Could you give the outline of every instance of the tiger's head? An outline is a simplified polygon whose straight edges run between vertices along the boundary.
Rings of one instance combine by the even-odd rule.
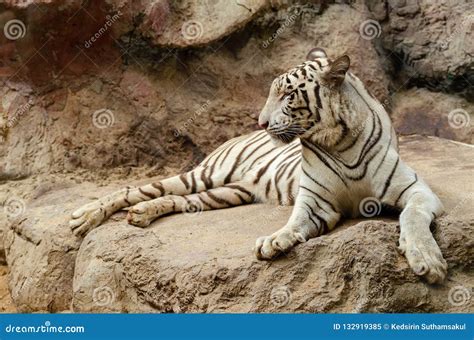
[[[344,133],[347,127],[339,115],[339,107],[343,99],[340,95],[340,90],[350,65],[350,60],[348,56],[344,55],[332,61],[328,57],[323,49],[315,48],[308,53],[306,62],[277,77],[273,82],[266,103],[259,116],[258,122],[259,126],[266,129],[275,142],[289,143],[298,137],[303,138],[309,138],[316,143],[329,146],[335,143]]]

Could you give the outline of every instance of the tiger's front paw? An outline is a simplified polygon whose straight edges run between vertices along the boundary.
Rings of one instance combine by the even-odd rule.
[[[290,229],[282,229],[269,236],[261,237],[257,239],[256,244],[254,251],[256,256],[260,260],[268,260],[274,258],[280,254],[287,252],[292,248],[298,243],[306,242],[306,240],[302,233],[294,231]]]
[[[447,274],[447,269],[448,267],[439,247],[433,237],[431,235],[424,237],[400,237],[400,244],[399,249],[406,257],[410,266],[416,275],[422,276],[431,284],[438,284],[443,282]]]
[[[150,202],[141,202],[130,208],[127,215],[127,219],[128,223],[137,226],[141,227],[145,227],[149,226],[152,221],[158,217],[156,210]]]
[[[103,221],[106,219],[106,210],[104,206],[98,201],[90,203],[73,212],[69,224],[71,228],[73,233],[77,236],[83,236],[91,230],[99,225]]]

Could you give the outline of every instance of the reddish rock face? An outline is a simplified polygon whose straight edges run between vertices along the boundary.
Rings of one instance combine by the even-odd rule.
[[[120,86],[124,93],[129,93],[130,97],[134,100],[142,102],[145,105],[149,104],[149,99],[153,98],[156,94],[156,90],[150,80],[143,74],[134,70],[128,70],[124,72],[123,77],[120,83]]]
[[[12,16],[20,23],[19,29],[24,33],[17,38],[10,39],[14,44],[20,62],[14,68],[16,78],[21,79],[26,77],[38,85],[42,85],[61,76],[77,76],[97,72],[102,67],[109,64],[120,56],[113,43],[114,31],[113,23],[119,19],[115,9],[105,7],[101,2],[88,2],[88,7],[80,7],[81,1],[61,2],[63,1],[31,1],[27,3],[10,2]],[[11,21],[3,20],[6,24]],[[22,8],[27,8],[26,12]]]
[[[128,48],[126,43],[120,40],[121,35],[132,32],[151,38],[151,42],[159,46],[176,47],[188,47],[202,45],[216,41],[240,28],[264,8],[265,0],[259,0],[246,8],[236,5],[230,7],[227,1],[217,1],[211,8],[207,2],[202,6],[192,5],[192,8],[171,6],[167,0],[157,1],[152,3],[125,1],[118,3],[102,1],[92,1],[84,3],[80,1],[47,0],[16,1],[6,1],[5,6],[10,9],[9,17],[20,22],[21,37],[13,40],[14,44],[4,45],[0,50],[0,59],[10,58],[16,50],[23,61],[18,65],[3,65],[0,71],[5,75],[15,74],[17,78],[26,77],[38,84],[43,84],[62,75],[77,76],[102,72],[116,62],[121,63],[124,50]],[[208,16],[210,9],[215,15]],[[9,20],[3,20],[1,15],[0,22]]]
[[[142,26],[145,31],[149,28],[155,36],[159,36],[163,34],[169,24],[170,20],[170,5],[168,0],[163,0],[154,2],[147,8],[146,13],[145,19]]]

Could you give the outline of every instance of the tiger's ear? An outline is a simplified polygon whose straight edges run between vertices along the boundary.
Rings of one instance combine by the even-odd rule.
[[[350,59],[347,55],[343,55],[330,63],[330,68],[324,77],[331,87],[336,87],[341,85],[345,78],[345,75],[348,70],[350,66]]]

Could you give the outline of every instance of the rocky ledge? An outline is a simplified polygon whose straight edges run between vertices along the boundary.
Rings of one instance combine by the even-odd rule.
[[[14,302],[21,312],[45,311],[106,312],[415,312],[466,312],[474,310],[474,302],[471,298],[474,281],[474,225],[472,172],[474,168],[474,147],[464,144],[436,138],[412,136],[401,139],[401,156],[427,181],[445,204],[447,213],[436,222],[434,234],[449,265],[448,278],[442,286],[430,286],[412,273],[404,257],[397,252],[398,224],[396,218],[379,217],[368,220],[349,220],[329,234],[309,241],[273,262],[257,261],[251,250],[257,237],[271,233],[284,224],[292,208],[254,205],[192,215],[176,215],[162,218],[145,230],[128,225],[124,220],[124,213],[119,213],[81,240],[71,233],[67,223],[71,212],[80,205],[124,185],[123,183],[100,188],[90,183],[50,191],[29,201],[25,214],[9,224],[5,232],[5,253],[10,270],[9,283]]]

